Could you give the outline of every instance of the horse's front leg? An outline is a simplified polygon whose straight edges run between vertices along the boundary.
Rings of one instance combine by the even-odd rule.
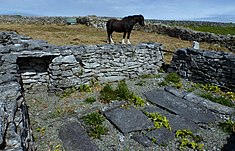
[[[125,42],[126,32],[124,32],[122,42],[122,44],[127,44]]]
[[[110,44],[114,44],[114,42],[112,38],[112,33],[108,33],[108,43]]]
[[[127,37],[127,44],[131,44],[130,39],[131,30],[130,32],[129,30]]]

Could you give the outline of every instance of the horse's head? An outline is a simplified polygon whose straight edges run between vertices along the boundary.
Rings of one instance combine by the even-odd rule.
[[[138,15],[138,23],[142,26],[144,26],[145,25],[144,20],[144,19],[143,15]]]

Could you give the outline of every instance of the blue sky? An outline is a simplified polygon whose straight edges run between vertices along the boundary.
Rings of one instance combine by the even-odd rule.
[[[150,19],[179,20],[204,20],[226,22],[235,22],[235,0],[169,0],[34,0],[1,0],[0,7],[0,14],[15,14],[24,15],[47,16],[81,16],[92,15],[114,17],[123,17],[128,15],[139,14],[143,14],[146,18]]]

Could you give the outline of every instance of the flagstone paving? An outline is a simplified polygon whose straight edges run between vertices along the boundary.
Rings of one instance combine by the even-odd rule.
[[[144,93],[146,99],[149,103],[142,108],[134,107],[124,101],[110,105],[101,111],[107,119],[117,130],[121,132],[124,136],[131,133],[131,138],[137,142],[145,147],[149,147],[156,144],[161,145],[167,144],[167,143],[175,138],[175,132],[178,130],[189,130],[195,133],[199,130],[201,124],[209,124],[214,122],[219,119],[218,113],[230,114],[235,113],[233,108],[229,108],[229,113],[222,110],[228,108],[219,108],[219,111],[216,111],[217,106],[222,107],[216,103],[210,102],[214,108],[209,108],[207,103],[199,103],[205,100],[191,93],[184,92],[171,88],[167,88],[164,90],[152,90]],[[64,143],[68,145],[72,148],[76,148],[76,147],[85,149],[89,148],[89,150],[98,150],[98,149],[87,136],[85,130],[77,123],[71,123],[62,127],[60,131],[60,137]],[[158,113],[166,117],[169,122],[170,127],[171,125],[171,130],[164,127],[158,128],[154,128],[154,122],[150,119],[144,114],[145,112],[152,113]],[[88,145],[82,144],[87,140]],[[74,135],[71,134],[76,134],[76,138]]]

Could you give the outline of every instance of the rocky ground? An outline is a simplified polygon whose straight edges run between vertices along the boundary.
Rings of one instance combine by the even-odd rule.
[[[142,111],[150,109],[157,106],[149,96],[156,95],[155,91],[150,92],[153,90],[163,90],[166,88],[159,86],[159,83],[163,81],[164,74],[163,74],[156,78],[142,78],[126,80],[129,89],[146,100],[147,100],[144,107],[136,107],[133,105],[127,107],[120,102],[115,101],[109,104],[101,103],[99,100],[99,91],[101,90],[101,86],[96,86],[92,88],[92,93],[78,92],[77,91],[71,94],[69,92],[61,94],[50,94],[46,93],[30,94],[25,94],[26,102],[29,107],[29,112],[33,131],[37,148],[38,151],[43,151],[47,150],[52,151],[57,151],[74,148],[79,149],[74,143],[77,141],[81,143],[76,145],[82,145],[84,150],[90,147],[94,150],[113,151],[135,151],[170,150],[168,151],[179,150],[180,145],[179,138],[170,139],[162,135],[156,140],[149,140],[150,136],[149,131],[145,128],[148,122],[141,122]],[[196,122],[196,131],[193,133],[203,138],[200,144],[204,144],[204,150],[228,150],[227,148],[234,139],[227,133],[222,130],[217,124],[226,117],[214,112],[202,115],[201,119],[205,119],[208,114],[212,114],[213,118],[209,119],[209,121],[203,122]],[[100,139],[89,138],[83,129],[86,125],[82,122],[81,117],[95,111],[103,113],[106,117],[103,125],[109,129],[106,135],[102,135]],[[87,103],[83,101],[90,96],[96,97],[96,101],[93,103]],[[118,120],[115,121],[115,114],[127,123],[121,126]],[[178,117],[183,117],[187,112],[181,114],[181,110],[175,110],[180,116]],[[193,120],[194,116],[190,121],[186,122],[186,126],[191,124]],[[183,85],[186,86],[191,83],[184,80]],[[166,117],[171,119],[172,116],[167,116],[172,113],[167,113]],[[194,150],[188,147],[187,146],[184,150]],[[164,138],[162,143],[157,142],[162,138]],[[137,124],[137,127],[132,127],[133,123]],[[181,91],[177,91],[178,95],[182,94]],[[76,123],[82,123],[80,125],[76,127]],[[115,87],[117,83],[110,84]],[[230,150],[235,150],[235,149],[230,146]],[[174,89],[169,90],[174,93]],[[167,91],[159,91],[165,93]],[[176,103],[173,107],[178,105]],[[183,125],[178,122],[179,125]],[[153,135],[157,137],[154,133]]]

